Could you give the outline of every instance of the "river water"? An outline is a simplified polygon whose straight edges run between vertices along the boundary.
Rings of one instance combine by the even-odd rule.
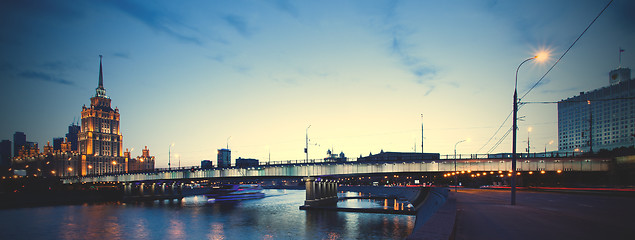
[[[11,209],[0,210],[0,239],[251,239],[402,239],[411,234],[416,217],[404,215],[318,211],[302,211],[297,208],[304,203],[305,190],[280,190],[266,189],[265,193],[267,197],[260,199],[221,203],[208,203],[204,196],[187,197],[181,201],[144,203],[109,203]],[[385,201],[357,200],[348,200],[340,203],[350,207],[356,206],[385,208],[399,205],[399,203],[390,204]]]

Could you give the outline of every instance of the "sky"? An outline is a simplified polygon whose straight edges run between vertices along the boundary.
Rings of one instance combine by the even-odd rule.
[[[0,139],[12,140],[14,132],[21,131],[41,147],[54,138],[64,136],[70,123],[79,121],[82,105],[89,105],[98,83],[99,55],[103,55],[104,86],[114,106],[120,110],[123,145],[138,157],[145,145],[156,158],[156,167],[167,167],[169,151],[173,166],[199,165],[203,159],[216,160],[217,148],[230,147],[233,158],[254,158],[265,161],[304,160],[305,134],[309,137],[309,159],[325,158],[328,148],[354,158],[383,151],[420,152],[422,123],[424,151],[445,154],[462,154],[511,152],[511,136],[502,137],[512,124],[509,120],[497,131],[512,109],[515,72],[519,64],[540,50],[551,51],[551,59],[545,62],[529,61],[518,72],[518,90],[523,102],[557,101],[608,85],[608,72],[620,66],[635,68],[635,2],[615,0],[562,59],[531,92],[527,92],[569,47],[609,2],[605,0],[560,1],[542,0],[498,1],[293,1],[287,0],[243,1],[0,1]],[[530,152],[557,151],[557,104],[523,104],[519,112],[518,152],[524,152],[530,139]],[[619,65],[619,48],[624,49]]]

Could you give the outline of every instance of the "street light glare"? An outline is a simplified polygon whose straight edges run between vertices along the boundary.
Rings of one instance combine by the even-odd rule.
[[[548,50],[541,50],[537,52],[535,57],[534,57],[536,61],[541,62],[541,63],[544,62],[548,61],[550,56],[550,51]]]

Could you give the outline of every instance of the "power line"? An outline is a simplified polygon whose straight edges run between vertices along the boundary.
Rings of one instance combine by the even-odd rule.
[[[529,94],[532,90],[540,84],[548,74],[560,61],[571,49],[586,32],[603,13],[610,5],[614,1],[611,0],[601,11],[586,28],[576,39],[569,47],[559,58],[548,70],[528,91],[519,98],[519,101]],[[477,152],[478,152],[489,143],[500,130],[509,119],[513,112],[513,110],[506,118],[500,126],[496,131],[489,139]],[[488,153],[495,149],[509,133],[511,131],[511,127],[502,138],[492,147]]]
[[[539,84],[546,76],[560,61],[571,49],[586,32],[603,13],[610,5],[613,1],[614,0],[611,0],[602,10],[593,20],[586,28],[570,46],[560,57],[550,68],[530,89],[519,99],[519,101],[531,92],[535,87],[539,85]]]

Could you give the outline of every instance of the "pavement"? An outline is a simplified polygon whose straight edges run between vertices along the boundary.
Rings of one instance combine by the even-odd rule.
[[[510,205],[510,191],[478,189],[459,189],[455,195],[457,212],[456,217],[454,239],[458,240],[467,239],[592,239],[635,239],[635,197],[629,196],[613,196],[561,193],[522,191],[517,192],[516,205]]]

